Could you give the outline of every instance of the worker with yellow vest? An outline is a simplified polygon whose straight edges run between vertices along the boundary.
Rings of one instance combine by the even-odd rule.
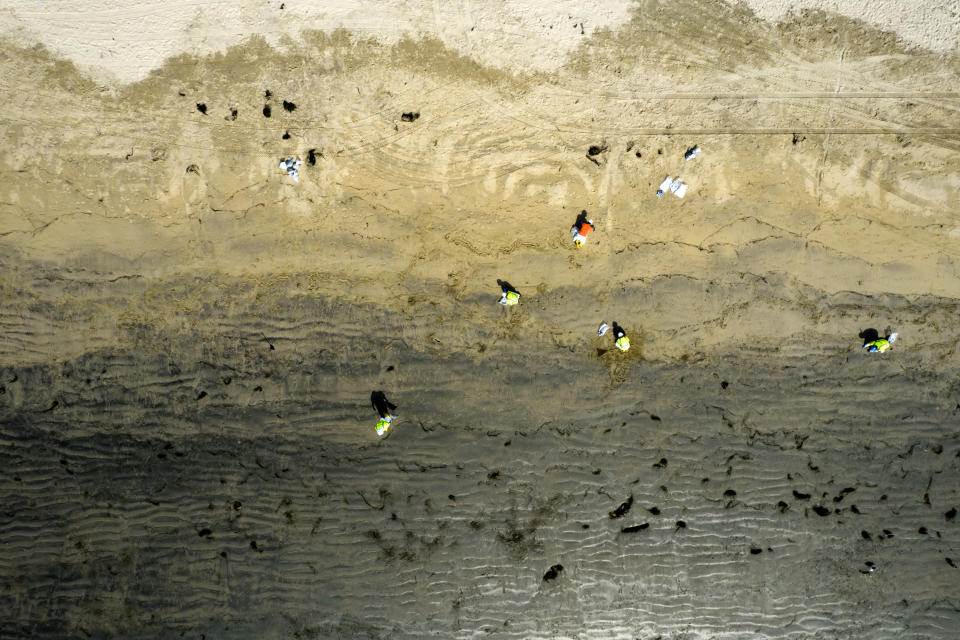
[[[371,402],[376,411],[378,412],[379,418],[376,428],[377,435],[383,436],[391,426],[394,418],[390,412],[397,407],[388,401],[383,391],[375,391],[371,393]]]
[[[867,350],[869,352],[878,352],[882,353],[889,349],[892,344],[896,341],[898,334],[896,333],[892,333],[884,338],[878,338],[864,344],[862,348]]]
[[[502,305],[507,306],[518,305],[520,298],[520,293],[511,285],[507,281],[497,280],[498,284],[501,288],[502,294],[498,302]]]
[[[630,346],[630,341],[622,327],[615,322],[614,322],[612,327],[615,339],[615,345],[620,351],[625,352],[629,350]]]

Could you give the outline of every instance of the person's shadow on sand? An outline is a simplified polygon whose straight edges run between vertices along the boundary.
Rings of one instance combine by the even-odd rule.
[[[506,281],[498,279],[497,282],[503,292],[504,291],[519,293],[511,284]]]
[[[880,338],[878,331],[874,328],[869,328],[860,332],[859,337],[863,339],[865,345],[876,340]]]
[[[582,224],[588,221],[587,217],[588,215],[586,210],[582,210],[576,219],[574,223],[573,228],[579,230]]]
[[[383,391],[373,391],[371,394],[371,403],[380,416],[382,418],[389,416],[391,411],[397,408],[396,406],[388,401]]]

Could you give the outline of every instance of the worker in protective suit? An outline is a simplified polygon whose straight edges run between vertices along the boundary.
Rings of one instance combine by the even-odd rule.
[[[889,349],[892,344],[896,341],[898,334],[896,333],[892,333],[884,338],[878,338],[864,344],[862,348],[870,352],[878,352],[882,353]]]
[[[583,246],[588,235],[595,230],[592,220],[588,220],[586,210],[582,210],[571,230],[575,246],[579,248]]]
[[[630,346],[630,341],[622,327],[618,323],[614,322],[612,327],[615,340],[615,345],[620,351],[625,352],[629,350]]]
[[[501,288],[502,294],[498,302],[502,305],[507,306],[518,305],[520,298],[520,293],[511,285],[507,281],[497,280],[498,284]]]
[[[388,401],[383,391],[375,391],[371,393],[371,403],[380,416],[376,426],[377,435],[383,436],[390,427],[394,419],[390,412],[397,407]]]

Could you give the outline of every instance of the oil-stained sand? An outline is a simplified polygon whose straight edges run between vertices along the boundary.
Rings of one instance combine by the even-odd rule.
[[[558,72],[524,76],[483,66],[427,38],[383,47],[348,33],[314,34],[280,52],[255,39],[218,57],[174,59],[143,82],[108,91],[39,49],[5,48],[0,74],[19,93],[5,105],[0,193],[0,506],[0,635],[48,637],[555,638],[950,638],[958,622],[960,398],[957,340],[960,173],[956,56],[899,51],[891,36],[834,16],[772,27],[741,9],[684,2],[641,5],[630,24],[589,38]],[[377,441],[369,395],[384,390],[401,416],[386,439]],[[884,356],[862,354],[858,332],[898,330],[902,339]],[[602,320],[622,323],[635,346],[624,356],[595,331]],[[567,229],[581,208],[598,224],[585,249],[574,250]],[[656,183],[678,172],[691,187],[686,198],[654,197]],[[496,305],[498,277],[524,294],[516,309]],[[298,185],[276,168],[287,154],[304,159]],[[686,164],[681,153],[695,143],[705,152]]]

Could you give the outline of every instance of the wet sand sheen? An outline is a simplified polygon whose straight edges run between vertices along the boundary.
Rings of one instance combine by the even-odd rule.
[[[716,355],[690,365],[635,362],[624,380],[610,379],[601,360],[520,337],[493,347],[487,359],[411,349],[396,333],[430,329],[431,317],[419,321],[316,299],[306,308],[286,297],[249,296],[289,317],[298,313],[326,321],[280,326],[249,307],[228,319],[199,318],[200,335],[141,336],[167,345],[165,352],[92,353],[71,363],[5,369],[4,458],[7,506],[0,533],[5,541],[6,611],[27,611],[33,602],[60,613],[49,619],[47,634],[122,634],[146,630],[164,636],[188,628],[211,634],[417,637],[487,630],[503,637],[565,637],[600,627],[613,636],[721,632],[727,637],[803,637],[828,627],[832,633],[900,633],[877,589],[892,589],[902,616],[934,636],[956,616],[947,598],[956,577],[945,558],[957,555],[954,520],[958,440],[948,381],[931,383],[910,360],[872,362],[848,346],[846,364],[823,352],[793,358],[769,353]],[[384,387],[400,404],[400,419],[386,440],[376,441],[364,396],[371,387]],[[368,337],[359,343],[349,328],[357,316],[367,317]],[[880,567],[872,576],[857,572],[866,560]],[[551,581],[542,576],[558,562],[565,568]],[[896,397],[896,412],[875,411]],[[129,371],[150,372],[132,381]]]

